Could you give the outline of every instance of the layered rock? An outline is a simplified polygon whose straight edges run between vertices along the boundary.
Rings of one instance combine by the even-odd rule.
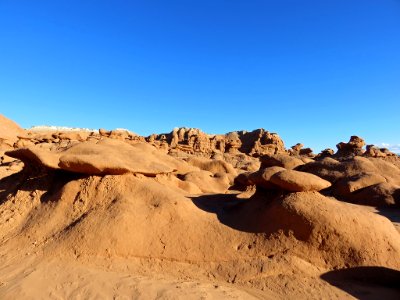
[[[269,155],[281,153],[286,153],[286,152],[283,140],[276,133],[272,133],[261,128],[262,129],[257,129],[250,132],[244,131],[239,131],[238,134],[242,144],[239,150],[244,153],[254,156],[260,156],[265,154],[269,154]]]
[[[310,148],[304,148],[303,149],[304,145],[300,143],[297,143],[297,144],[291,147],[291,149],[289,149],[289,153],[294,156],[302,156],[311,157],[315,157],[315,156],[312,149]]]
[[[368,145],[367,144],[365,153],[362,155],[369,157],[386,157],[391,156],[396,157],[397,155],[386,148],[379,148],[373,145]]]
[[[189,128],[176,128],[171,133],[167,134],[152,135],[146,138],[147,142],[159,144],[166,143],[170,146],[170,151],[181,151],[186,153],[206,156],[210,157],[214,153],[224,153],[235,154],[242,153],[257,157],[266,154],[286,153],[283,141],[276,133],[271,133],[262,129],[258,129],[251,132],[243,131],[236,131],[228,133],[224,135],[212,135],[206,134],[199,129]]]
[[[349,141],[348,143],[342,142],[338,143],[336,146],[338,150],[336,154],[336,155],[340,157],[345,156],[343,157],[358,155],[362,155],[364,152],[362,148],[365,146],[365,141],[361,138],[357,136],[351,136]]]

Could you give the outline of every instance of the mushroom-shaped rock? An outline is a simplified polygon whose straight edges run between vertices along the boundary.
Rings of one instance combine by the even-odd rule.
[[[291,192],[314,191],[318,191],[322,190],[331,186],[331,183],[315,175],[308,173],[292,170],[285,170],[278,172],[271,176],[270,181],[284,190]]]
[[[350,140],[348,144],[353,146],[355,148],[359,148],[359,149],[366,145],[365,140],[357,136],[351,136]]]
[[[301,159],[291,156],[284,154],[277,154],[273,155],[265,155],[260,157],[261,164],[261,168],[266,168],[276,166],[282,167],[288,169],[293,169],[299,166],[304,164],[304,163]]]
[[[60,154],[45,150],[37,146],[31,146],[33,147],[23,148],[5,152],[5,154],[11,157],[21,160],[25,165],[25,167],[33,166],[34,167],[42,167],[50,169],[61,169],[58,167]]]
[[[363,152],[362,147],[365,146],[365,141],[361,138],[357,136],[351,136],[351,137],[348,143],[346,143],[342,142],[336,145],[336,146],[338,150],[337,154],[338,156],[359,155],[363,154]]]
[[[139,173],[149,176],[154,176],[160,173],[166,173],[174,171],[175,167],[168,163],[170,157],[158,151],[150,145],[142,144],[131,145],[117,140],[110,140],[106,139],[96,143],[86,142],[75,145],[63,153],[60,158],[59,166],[63,169],[68,171],[93,175],[99,175],[110,174],[114,175],[123,174],[128,172]]]
[[[300,150],[305,146],[301,143],[298,143],[290,148],[297,154],[299,154]]]
[[[334,155],[335,151],[333,149],[327,148],[323,150],[314,158],[318,159],[322,159],[326,157],[330,157]]]

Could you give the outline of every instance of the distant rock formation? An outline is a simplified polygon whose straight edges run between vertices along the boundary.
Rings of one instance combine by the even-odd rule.
[[[365,145],[365,141],[361,138],[357,136],[351,136],[351,137],[348,143],[342,142],[336,145],[338,151],[335,155],[340,156],[346,157],[347,156],[362,155],[365,151],[362,149]]]
[[[200,129],[190,128],[176,128],[171,133],[165,134],[154,134],[146,138],[146,141],[156,144],[159,147],[168,147],[172,152],[177,151],[182,151],[191,154],[210,156],[214,153],[228,153],[232,154],[243,153],[251,156],[256,157],[266,154],[286,153],[283,141],[276,133],[271,133],[262,129],[258,129],[250,132],[244,131],[236,131],[225,134],[218,134],[212,135],[204,133]]]

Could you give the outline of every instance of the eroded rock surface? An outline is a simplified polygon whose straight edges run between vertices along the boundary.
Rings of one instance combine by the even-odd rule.
[[[285,291],[287,298],[307,298],[310,286],[340,298],[344,295],[318,280],[322,273],[365,266],[400,270],[400,236],[396,223],[380,215],[397,216],[400,199],[400,164],[398,156],[370,145],[364,152],[365,141],[353,135],[348,143],[339,144],[337,152],[326,150],[315,156],[311,150],[298,143],[287,151],[278,135],[261,129],[250,132],[239,131],[221,135],[209,135],[197,129],[178,128],[168,134],[154,135],[145,138],[125,130],[29,131],[14,135],[13,144],[3,137],[0,165],[0,256],[7,261],[7,266],[0,271],[3,281],[0,292],[19,291],[20,287],[9,290],[12,274],[25,282],[37,277],[43,257],[55,262],[68,260],[80,265],[95,264],[109,270],[122,265],[124,278],[131,280],[131,273],[145,272],[187,279],[229,283],[233,286],[245,286],[262,299],[266,298],[265,290],[279,294]],[[302,293],[295,293],[289,286],[295,282]],[[378,207],[374,212],[365,205]],[[13,267],[24,263],[20,270]]]

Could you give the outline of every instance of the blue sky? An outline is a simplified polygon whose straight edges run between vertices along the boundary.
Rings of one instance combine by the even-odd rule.
[[[232,130],[263,128],[280,134],[289,147],[299,141],[317,150],[348,140],[350,135],[361,135],[368,143],[396,145],[400,143],[400,1],[391,0],[263,1],[208,0],[196,1],[24,1],[0,0],[0,112],[25,127],[44,124],[51,125],[98,128],[110,128],[123,127],[144,135],[156,132],[168,132],[177,126],[198,127],[209,133],[224,133]]]

